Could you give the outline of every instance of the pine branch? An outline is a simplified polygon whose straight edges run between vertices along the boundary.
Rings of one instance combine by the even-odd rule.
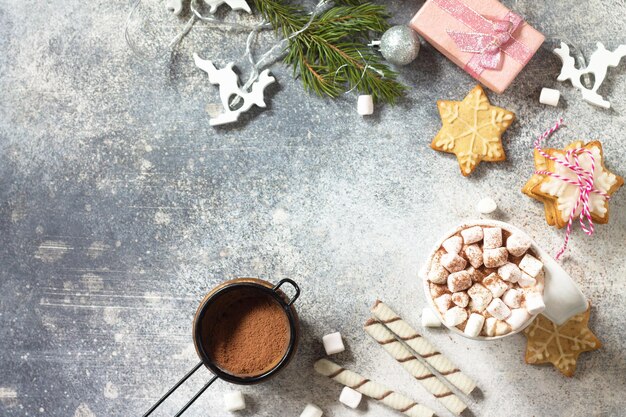
[[[335,0],[336,5],[315,17],[307,29],[290,40],[286,56],[284,62],[293,67],[294,75],[300,78],[306,90],[311,90],[318,94],[336,97],[349,90],[354,89],[364,94],[370,94],[377,100],[393,103],[403,96],[406,88],[396,80],[397,75],[384,64],[382,58],[367,46],[369,39],[384,32],[389,26],[387,22],[388,14],[384,6],[376,5],[358,0]],[[285,0],[251,0],[264,19],[271,23],[277,33],[286,38],[304,27],[310,21],[311,15],[300,6],[286,3]]]

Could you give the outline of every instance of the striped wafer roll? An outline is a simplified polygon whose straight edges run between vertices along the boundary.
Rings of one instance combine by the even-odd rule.
[[[361,393],[366,396],[377,400],[393,409],[401,412],[410,417],[433,417],[434,411],[422,405],[418,404],[410,399],[387,388],[378,383],[365,378],[326,359],[320,359],[314,365],[314,369],[320,374],[330,378],[343,385],[351,388]]]
[[[429,364],[462,392],[468,394],[476,387],[476,383],[470,378],[464,374],[449,360],[441,353],[436,350],[432,344],[415,330],[406,322],[400,318],[397,314],[381,301],[377,300],[371,311],[374,316],[394,333],[395,337],[403,341]]]
[[[415,357],[408,348],[396,339],[391,331],[375,319],[369,319],[365,325],[366,332],[374,339],[415,378],[449,410],[454,414],[459,415],[467,408],[466,404],[462,401],[425,366]]]

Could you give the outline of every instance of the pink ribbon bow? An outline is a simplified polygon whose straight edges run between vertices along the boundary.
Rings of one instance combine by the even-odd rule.
[[[440,7],[473,31],[465,32],[448,30],[447,32],[462,51],[475,54],[465,65],[465,69],[477,79],[485,69],[496,70],[501,67],[503,53],[506,53],[524,66],[532,56],[531,51],[523,44],[514,38],[513,33],[525,22],[520,16],[510,11],[506,15],[502,20],[490,20],[472,9],[460,0],[432,0]]]
[[[585,234],[591,237],[594,233],[594,226],[589,203],[591,193],[599,194],[607,200],[611,197],[606,193],[597,189],[594,184],[595,160],[594,156],[588,149],[582,148],[576,148],[568,150],[563,158],[556,158],[546,153],[541,147],[541,143],[559,129],[563,122],[560,118],[554,126],[543,133],[534,143],[534,147],[543,157],[568,168],[577,176],[575,180],[549,171],[541,170],[534,171],[537,174],[550,176],[564,182],[575,186],[579,188],[579,196],[569,216],[565,237],[563,245],[556,255],[556,260],[558,260],[567,248],[571,231],[572,224],[578,210],[582,206],[581,212],[578,216],[581,227]],[[589,170],[584,169],[579,162],[579,156],[586,153],[590,159],[591,165]]]

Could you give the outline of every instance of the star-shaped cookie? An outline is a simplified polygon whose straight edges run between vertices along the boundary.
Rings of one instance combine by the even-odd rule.
[[[437,104],[443,126],[432,141],[431,148],[438,151],[456,154],[462,175],[467,176],[471,174],[476,167],[482,160],[491,162],[504,161],[506,157],[500,137],[515,119],[515,114],[507,110],[491,105],[482,88],[478,84],[461,102],[455,101],[438,101]]]
[[[574,208],[579,195],[579,187],[568,184],[559,179],[547,175],[533,174],[529,181],[522,187],[522,192],[544,203],[545,217],[549,225],[555,225],[559,228],[565,227]],[[564,158],[567,151],[571,149],[582,148],[589,150],[593,156],[595,162],[594,179],[594,187],[610,196],[624,184],[623,178],[610,172],[604,165],[602,147],[601,143],[596,141],[585,144],[580,141],[572,143],[562,150],[552,149],[544,149],[545,154],[558,158]],[[609,216],[609,201],[599,194],[591,192],[589,202],[592,219],[595,223],[604,224],[608,222]],[[553,172],[561,176],[576,180],[576,175],[568,168],[544,157],[535,149],[535,169]],[[579,160],[582,167],[586,169],[591,169],[591,159],[587,153],[579,154]],[[579,205],[575,216],[579,215],[583,205]]]
[[[564,375],[570,377],[574,374],[578,357],[581,353],[599,349],[602,345],[601,343],[588,327],[588,323],[590,315],[590,306],[586,311],[571,318],[561,326],[558,326],[541,314],[523,331],[528,340],[525,357],[526,363],[532,364],[551,363]]]

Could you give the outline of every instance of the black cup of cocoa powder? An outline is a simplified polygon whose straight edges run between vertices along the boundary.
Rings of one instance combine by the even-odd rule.
[[[193,325],[193,333],[195,348],[204,365],[212,371],[220,379],[237,384],[256,384],[273,376],[285,367],[296,352],[299,334],[299,321],[293,303],[299,295],[299,288],[291,279],[284,279],[275,285],[263,280],[252,278],[237,278],[223,283],[210,292],[202,301],[196,313]],[[279,288],[286,283],[290,284],[295,290],[295,294],[290,298]]]

